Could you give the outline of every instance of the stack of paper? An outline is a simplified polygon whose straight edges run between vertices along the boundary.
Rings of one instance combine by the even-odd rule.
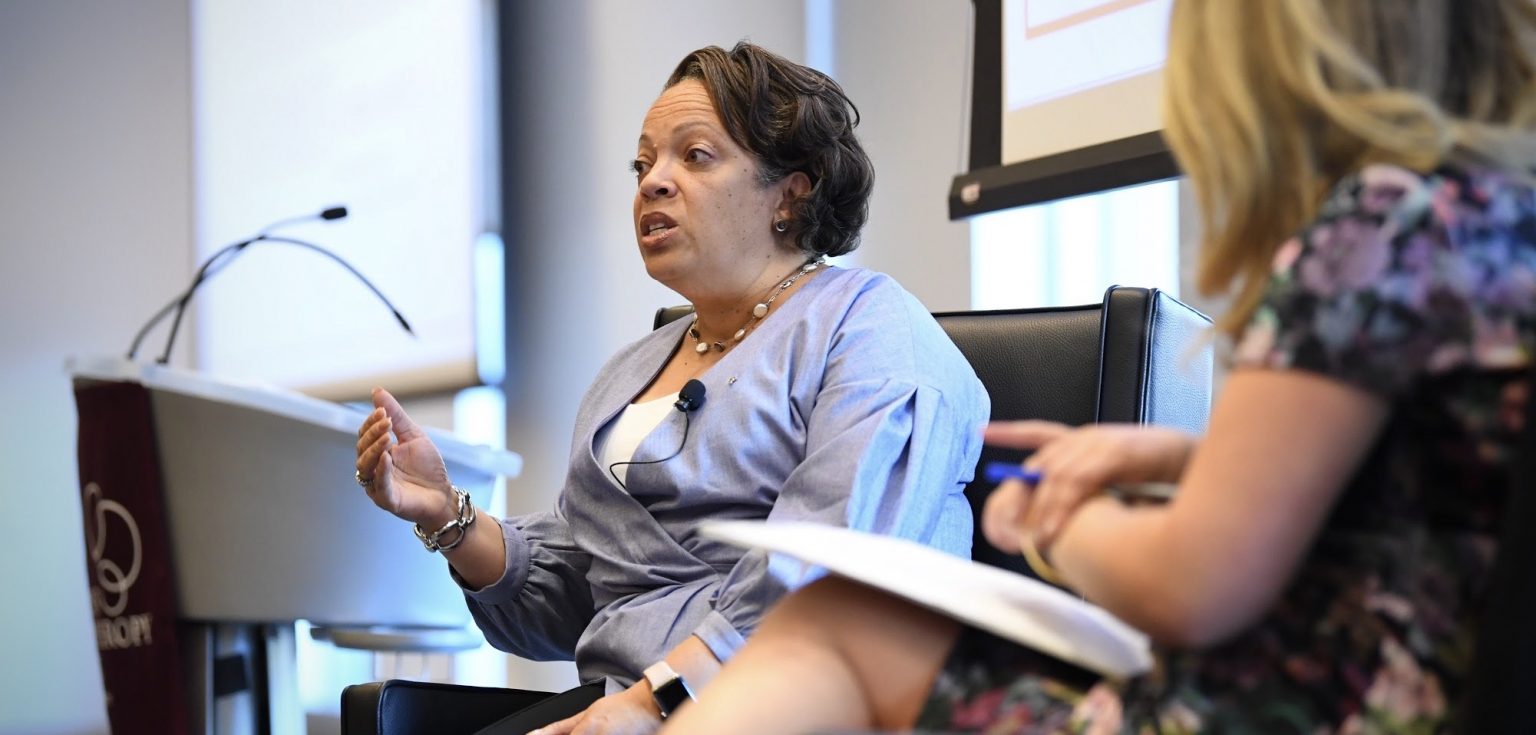
[[[1124,678],[1148,671],[1152,662],[1148,637],[1101,609],[1055,587],[1021,575],[954,556],[911,541],[818,524],[799,522],[726,521],[704,524],[702,535],[735,545],[783,554],[879,589],[1072,664],[1111,677]]]

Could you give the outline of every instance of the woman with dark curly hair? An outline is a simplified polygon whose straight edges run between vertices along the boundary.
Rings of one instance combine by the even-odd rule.
[[[647,273],[691,302],[695,316],[664,326],[622,350],[607,363],[580,404],[566,483],[552,511],[482,523],[467,496],[452,486],[434,447],[385,390],[375,391],[376,409],[359,430],[357,474],[374,503],[413,524],[428,549],[443,551],[481,629],[494,646],[532,659],[574,659],[586,687],[545,701],[497,726],[496,732],[649,732],[736,651],[774,601],[807,581],[807,569],[770,565],[768,558],[699,537],[698,524],[707,519],[801,519],[905,537],[968,556],[973,522],[963,491],[975,466],[988,398],[970,367],[921,304],[886,275],[824,263],[856,247],[873,181],[873,168],[854,134],[858,113],[835,81],[745,42],[730,50],[706,47],[683,58],[645,118],[632,168],[638,180],[632,219]],[[549,726],[559,710],[579,711],[578,715]]]

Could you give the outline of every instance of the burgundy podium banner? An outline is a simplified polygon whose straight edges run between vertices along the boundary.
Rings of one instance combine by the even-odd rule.
[[[149,391],[139,383],[78,383],[75,392],[78,416],[78,457],[87,565],[96,635],[111,729],[118,734],[148,733],[185,735],[189,729],[181,654],[178,643],[175,584]]]

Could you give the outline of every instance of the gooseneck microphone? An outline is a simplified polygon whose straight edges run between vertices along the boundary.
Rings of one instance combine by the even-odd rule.
[[[141,328],[133,340],[127,355],[128,359],[134,359],[142,342],[150,331],[174,310],[178,327],[184,310],[195,290],[229,263],[233,253],[237,253],[260,239],[269,238],[270,231],[286,226],[318,219],[328,221],[345,218],[349,213],[345,206],[330,207],[318,213],[290,217],[273,222],[258,232],[257,236],[227,246],[214,253],[200,267],[188,288],[179,294],[152,316]],[[171,344],[174,340],[175,331],[174,327],[165,353],[158,362],[166,362]]]
[[[174,311],[174,317],[163,352],[156,360],[160,365],[168,362],[186,309],[196,291],[204,283],[226,267],[242,252],[251,245],[262,242],[282,243],[312,250],[336,262],[358,279],[383,302],[407,333],[415,335],[409,324],[400,312],[375,285],[350,264],[329,250],[309,242],[283,236],[271,235],[271,231],[281,227],[317,219],[329,221],[345,218],[349,213],[345,207],[338,206],[325,209],[318,213],[292,217],[277,221],[260,230],[256,236],[232,244],[220,249],[202,263],[188,287],[152,316],[135,336],[127,355],[130,360],[135,358],[141,344],[151,329]]]
[[[323,210],[317,214],[308,214],[296,216],[277,221],[260,230],[259,235],[263,235],[269,233],[273,230],[290,225],[306,222],[317,218],[324,221],[332,221],[348,217],[348,209],[344,206],[337,206]]]
[[[653,464],[664,462],[677,456],[685,446],[691,424],[690,414],[702,407],[705,401],[706,387],[702,382],[696,379],[689,379],[679,391],[678,398],[672,405],[685,416],[685,425],[682,439],[677,449],[667,456],[659,459],[642,461],[622,461],[611,464],[608,469],[615,482],[622,488],[628,490],[625,484],[618,476],[615,469],[621,466]]]

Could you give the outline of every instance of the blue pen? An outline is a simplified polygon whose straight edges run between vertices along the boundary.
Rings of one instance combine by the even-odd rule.
[[[991,483],[997,484],[1009,479],[1016,479],[1031,484],[1038,484],[1042,478],[1040,471],[1027,469],[1016,463],[990,461],[984,467],[984,479]]]
[[[1177,485],[1170,483],[1152,482],[1121,484],[1108,488],[1108,492],[1123,499],[1154,500],[1166,500],[1172,497]],[[1043,476],[1040,471],[1025,468],[1015,463],[993,461],[985,464],[983,471],[983,477],[986,481],[997,484],[1009,479],[1016,479],[1033,485],[1039,483]]]

